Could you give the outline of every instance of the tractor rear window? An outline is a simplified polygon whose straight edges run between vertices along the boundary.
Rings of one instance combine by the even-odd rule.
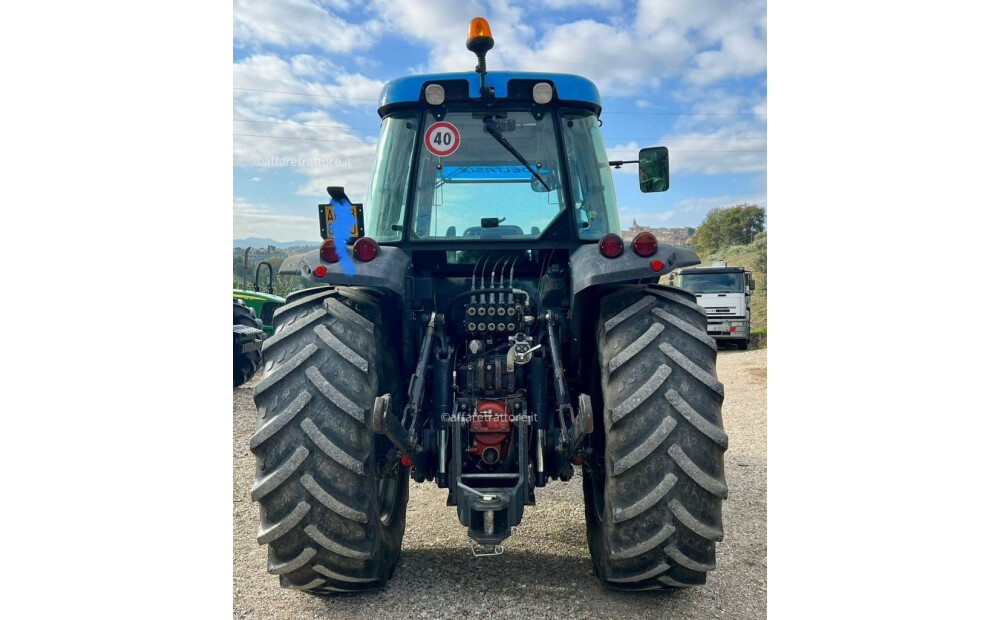
[[[557,150],[552,117],[546,112],[540,119],[525,111],[452,112],[440,121],[427,113],[422,131],[410,236],[413,240],[537,239],[563,209]]]

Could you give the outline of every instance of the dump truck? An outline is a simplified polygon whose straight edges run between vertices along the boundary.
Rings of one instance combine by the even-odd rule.
[[[740,350],[747,350],[749,343],[751,324],[751,296],[756,286],[751,272],[742,267],[728,266],[725,261],[716,261],[712,266],[681,268],[676,273],[676,281],[678,286],[694,294],[698,302],[706,311],[708,322],[708,334],[718,341],[734,341]]]

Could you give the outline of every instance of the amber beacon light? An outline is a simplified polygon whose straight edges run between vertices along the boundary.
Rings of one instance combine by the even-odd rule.
[[[470,21],[469,34],[466,43],[467,49],[473,52],[477,57],[478,63],[475,71],[480,75],[480,93],[485,97],[489,96],[489,91],[487,90],[485,78],[486,74],[486,55],[489,50],[493,48],[494,42],[489,24],[484,18],[476,17]]]
[[[470,25],[468,39],[470,40],[482,38],[487,38],[492,39],[492,35],[490,27],[486,19],[479,17],[477,17],[471,20]],[[492,46],[492,40],[491,42],[490,49]]]

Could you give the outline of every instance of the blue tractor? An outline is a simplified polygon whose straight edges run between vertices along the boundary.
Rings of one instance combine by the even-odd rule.
[[[721,418],[723,387],[716,377],[716,342],[706,333],[706,315],[690,292],[657,284],[661,274],[700,262],[692,250],[663,245],[647,232],[627,243],[622,240],[611,167],[636,163],[642,192],[663,192],[669,185],[667,148],[644,148],[633,161],[609,161],[600,133],[602,103],[595,84],[579,76],[543,73],[487,72],[485,57],[494,44],[487,21],[475,18],[466,45],[479,58],[475,72],[411,76],[387,83],[378,110],[382,123],[366,204],[353,204],[342,187],[329,187],[330,201],[319,206],[321,249],[286,259],[279,272],[308,278],[317,286],[292,293],[274,315],[274,335],[263,343],[264,374],[254,393],[260,419],[250,446],[258,461],[252,499],[260,503],[259,543],[268,545],[268,569],[286,587],[322,594],[379,589],[389,580],[400,557],[410,480],[445,488],[476,554],[498,554],[538,488],[582,474],[588,542],[597,576],[604,586],[627,591],[702,585],[715,565],[715,545],[723,538],[722,501],[727,495],[722,459],[728,442]]]

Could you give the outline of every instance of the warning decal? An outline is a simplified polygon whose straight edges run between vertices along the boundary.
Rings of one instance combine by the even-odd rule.
[[[458,130],[453,124],[441,121],[432,124],[427,130],[424,137],[425,146],[431,154],[444,157],[454,154],[460,145],[460,135]]]

